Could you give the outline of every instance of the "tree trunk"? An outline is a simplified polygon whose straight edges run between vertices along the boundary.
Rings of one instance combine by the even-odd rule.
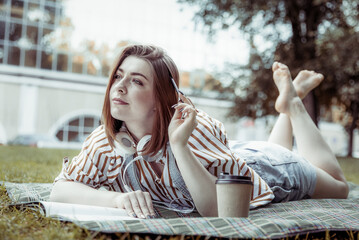
[[[348,151],[347,156],[350,157],[354,156],[353,155],[353,145],[354,135],[354,131],[356,127],[356,123],[358,120],[358,114],[359,116],[358,108],[358,104],[355,102],[353,102],[353,107],[352,118],[353,116],[352,122],[349,128],[349,134]]]
[[[308,113],[312,119],[316,126],[318,126],[318,122],[319,118],[318,114],[317,105],[318,105],[317,102],[315,95],[313,91],[311,91],[303,100],[303,102],[305,106]]]
[[[306,67],[312,60],[316,58],[316,45],[315,41],[317,36],[317,30],[319,22],[321,12],[319,6],[313,5],[312,1],[303,2],[299,1],[285,1],[288,12],[288,16],[291,22],[293,36],[292,37],[293,48],[295,59],[295,63],[293,64],[296,69],[302,69]],[[302,100],[307,110],[315,125],[318,125],[319,115],[317,110],[318,106],[317,100],[313,91],[312,91]],[[300,27],[304,24],[305,28]]]

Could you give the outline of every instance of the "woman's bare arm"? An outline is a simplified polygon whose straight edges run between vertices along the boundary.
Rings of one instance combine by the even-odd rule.
[[[196,119],[196,111],[192,106],[185,104],[180,104],[176,107],[176,111],[169,127],[169,136],[171,148],[176,160],[179,169],[193,199],[197,209],[202,216],[217,216],[217,203],[215,182],[217,178],[208,172],[205,168],[194,155],[188,146],[188,140],[192,132],[195,128],[197,124]]]
[[[76,182],[68,181],[57,181],[54,185],[50,195],[50,201],[67,203],[71,203],[109,207],[120,208],[125,209],[128,215],[137,217],[142,218],[147,218],[155,215],[150,194],[147,192],[138,191],[126,193],[123,193],[111,191],[106,191],[98,190],[84,184]]]
[[[109,207],[116,207],[115,200],[114,200],[120,193],[109,191],[101,191],[93,188],[84,184],[76,182],[60,180],[54,184],[50,197],[50,201],[68,203],[75,203],[79,204],[100,206]]]

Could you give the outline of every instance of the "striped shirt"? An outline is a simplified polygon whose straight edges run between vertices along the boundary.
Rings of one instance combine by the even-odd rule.
[[[254,208],[270,203],[274,197],[273,193],[265,181],[255,172],[234,152],[229,148],[226,133],[223,124],[217,120],[212,118],[202,111],[197,110],[197,120],[198,124],[196,128],[189,139],[188,144],[191,150],[203,166],[212,174],[216,176],[223,172],[237,175],[250,176],[253,183],[250,208]],[[79,155],[73,158],[70,164],[65,158],[62,171],[55,181],[62,179],[83,183],[96,189],[103,187],[109,190],[121,192],[127,192],[121,179],[124,179],[125,160],[123,155],[115,148],[110,146],[103,125],[96,128],[86,140]],[[191,207],[190,203],[172,181],[168,163],[169,159],[170,149],[168,147],[166,153],[160,155],[156,161],[162,163],[164,167],[160,177],[149,163],[141,159],[133,163],[139,169],[139,181],[142,188],[149,192],[153,200],[169,203],[176,203],[184,207]]]

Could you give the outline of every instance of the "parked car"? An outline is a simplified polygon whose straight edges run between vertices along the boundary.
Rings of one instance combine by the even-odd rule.
[[[36,147],[43,144],[44,143],[55,143],[59,141],[55,138],[48,135],[36,134],[23,134],[17,136],[7,144],[12,145],[20,145]]]

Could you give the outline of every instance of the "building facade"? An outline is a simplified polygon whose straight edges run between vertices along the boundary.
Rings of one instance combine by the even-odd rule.
[[[95,128],[100,124],[101,113],[107,81],[107,78],[48,71],[5,65],[0,65],[0,142],[5,143],[12,139],[18,135],[29,134],[39,134],[52,136],[63,142],[81,142]],[[229,136],[234,137],[235,132],[234,129],[236,125],[225,118],[233,103],[226,101],[220,101],[213,99],[199,98],[191,95],[191,99],[195,105],[224,123],[229,133]]]
[[[104,48],[99,51],[94,51],[91,43],[87,44],[85,51],[80,52],[72,49],[67,41],[72,32],[71,21],[63,16],[63,2],[59,0],[0,0],[0,143],[5,144],[17,136],[27,134],[31,135],[38,134],[51,136],[62,142],[82,142],[90,132],[100,124],[101,112],[110,66],[109,59],[105,57],[108,49]],[[230,129],[236,125],[228,121],[226,116],[232,104],[231,102],[200,98],[192,96],[192,100],[197,106],[225,123],[230,133],[235,133]],[[202,89],[205,74],[201,73],[202,79],[198,79],[198,73],[181,73],[183,91],[189,93],[199,93],[190,91],[192,85]],[[121,42],[119,46],[126,44]]]

